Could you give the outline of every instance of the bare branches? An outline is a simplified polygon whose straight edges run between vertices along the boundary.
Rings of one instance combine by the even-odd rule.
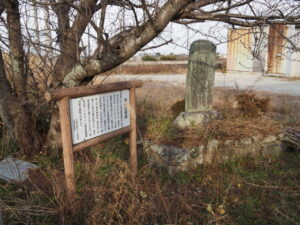
[[[218,21],[223,22],[234,25],[254,27],[252,26],[259,26],[265,24],[283,23],[286,24],[300,24],[300,17],[295,8],[293,8],[284,14],[282,10],[279,10],[281,6],[273,5],[273,9],[270,9],[270,6],[267,7],[259,2],[254,0],[245,0],[243,1],[236,1],[234,4],[233,1],[228,2],[226,7],[223,3],[216,8],[211,7],[211,10],[204,10],[198,5],[201,4],[197,1],[187,8],[184,11],[176,20],[177,23],[181,23],[185,24],[197,22],[195,21],[199,20],[200,22],[207,21]],[[255,5],[256,9],[252,6]],[[242,8],[243,12],[240,11]],[[230,14],[230,9],[232,11]]]
[[[173,37],[169,37],[157,44],[144,48],[148,43],[156,37],[172,22],[185,25],[194,24],[185,28],[194,31],[195,23],[210,21],[221,22],[223,27],[225,22],[230,25],[246,27],[254,27],[277,23],[292,24],[300,24],[300,16],[299,3],[286,0],[267,1],[257,0],[135,0],[36,0],[30,0],[29,5],[38,7],[37,11],[46,8],[52,12],[51,16],[48,16],[46,29],[42,24],[35,28],[24,26],[27,31],[28,45],[41,45],[42,50],[46,48],[42,40],[28,40],[36,37],[32,33],[44,35],[45,31],[50,29],[49,36],[56,36],[56,42],[47,49],[59,49],[55,51],[57,59],[52,74],[60,84],[64,80],[72,80],[72,85],[78,84],[86,77],[90,77],[113,68],[128,59],[137,52],[141,50],[147,50],[168,44]],[[80,70],[82,74],[77,76],[74,71],[80,67],[84,68]],[[86,45],[89,53],[80,54]],[[214,34],[205,36],[216,40]],[[21,5],[28,5],[28,2],[20,2]],[[297,45],[292,45],[294,49],[298,49]],[[28,17],[34,17],[29,12]],[[199,33],[204,34],[200,28]],[[39,17],[39,11],[35,17]],[[43,31],[38,27],[44,27]],[[34,51],[40,51],[37,47]],[[38,23],[41,18],[37,18]]]
[[[100,60],[93,60],[89,62],[84,66],[80,65],[76,65],[70,73],[65,76],[64,82],[66,86],[75,86],[79,84],[83,78],[90,76],[94,76],[100,72],[104,72],[120,64],[128,59],[132,56],[144,46],[156,37],[168,24],[179,12],[179,11],[192,1],[189,0],[169,0],[156,14],[153,18],[156,26],[153,26],[153,23],[149,20],[147,21],[139,27],[134,27],[129,30],[123,31],[113,37],[109,41],[109,46],[113,47],[106,50],[106,52],[100,52],[99,58]]]
[[[152,49],[158,48],[164,45],[166,45],[172,42],[174,40],[172,39],[170,40],[169,40],[161,44],[149,47],[141,49],[140,51],[144,51]]]
[[[188,19],[193,21],[208,21],[206,20],[213,21],[217,21],[224,22],[229,24],[241,26],[248,27],[258,26],[266,24],[300,24],[300,16],[291,16],[285,19],[279,16],[260,17],[256,16],[252,16],[236,14],[212,14],[208,13],[202,14],[190,13],[192,14],[186,14],[183,19]],[[190,22],[186,21],[184,22],[188,23]]]

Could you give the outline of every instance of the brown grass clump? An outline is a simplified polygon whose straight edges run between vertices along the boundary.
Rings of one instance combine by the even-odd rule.
[[[241,118],[226,120],[218,120],[214,121],[207,126],[206,130],[207,136],[212,136],[217,139],[225,139],[238,140],[244,137],[251,137],[258,134],[264,135],[274,134],[279,132],[281,126],[276,122],[266,117],[260,117],[262,118],[250,119],[245,119]]]
[[[178,114],[185,111],[185,99],[178,101],[173,104],[170,108],[171,112],[175,115],[179,115]]]
[[[206,126],[197,128],[181,130],[177,130],[174,134],[173,141],[167,140],[176,146],[185,147],[196,146],[200,144],[207,144],[208,140],[212,139],[223,140],[239,140],[246,137],[251,137],[255,135],[263,135],[263,136],[280,132],[281,126],[276,122],[267,117],[262,117],[253,119],[245,118],[240,118],[221,120],[217,120],[212,122]]]
[[[254,94],[241,94],[236,96],[236,99],[238,103],[238,109],[245,117],[249,117],[253,118],[261,116],[261,115],[266,113],[268,111],[270,99],[268,98],[259,98]]]

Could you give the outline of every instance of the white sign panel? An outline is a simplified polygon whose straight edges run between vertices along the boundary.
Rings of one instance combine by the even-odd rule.
[[[130,125],[129,98],[129,90],[124,90],[122,91],[118,91],[95,95],[71,99],[70,99],[69,103],[70,107],[70,115],[72,130],[72,136],[73,144],[77,144],[84,141],[106,134],[110,132],[115,131]]]

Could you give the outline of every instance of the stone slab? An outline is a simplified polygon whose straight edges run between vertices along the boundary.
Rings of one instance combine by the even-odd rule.
[[[27,174],[28,169],[34,168],[38,168],[35,164],[28,162],[20,160],[10,157],[3,159],[0,163],[0,179],[2,179],[8,182],[17,183],[25,181],[28,177]]]

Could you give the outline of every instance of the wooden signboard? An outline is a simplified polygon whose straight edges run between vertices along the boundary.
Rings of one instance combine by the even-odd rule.
[[[130,136],[129,140],[130,144],[130,163],[133,175],[135,175],[137,171],[136,122],[135,105],[135,89],[142,86],[142,81],[126,81],[99,85],[60,89],[44,93],[47,101],[58,101],[62,138],[64,164],[67,190],[71,193],[75,193],[75,178],[73,152],[78,151],[97,144],[103,141],[129,132]]]

